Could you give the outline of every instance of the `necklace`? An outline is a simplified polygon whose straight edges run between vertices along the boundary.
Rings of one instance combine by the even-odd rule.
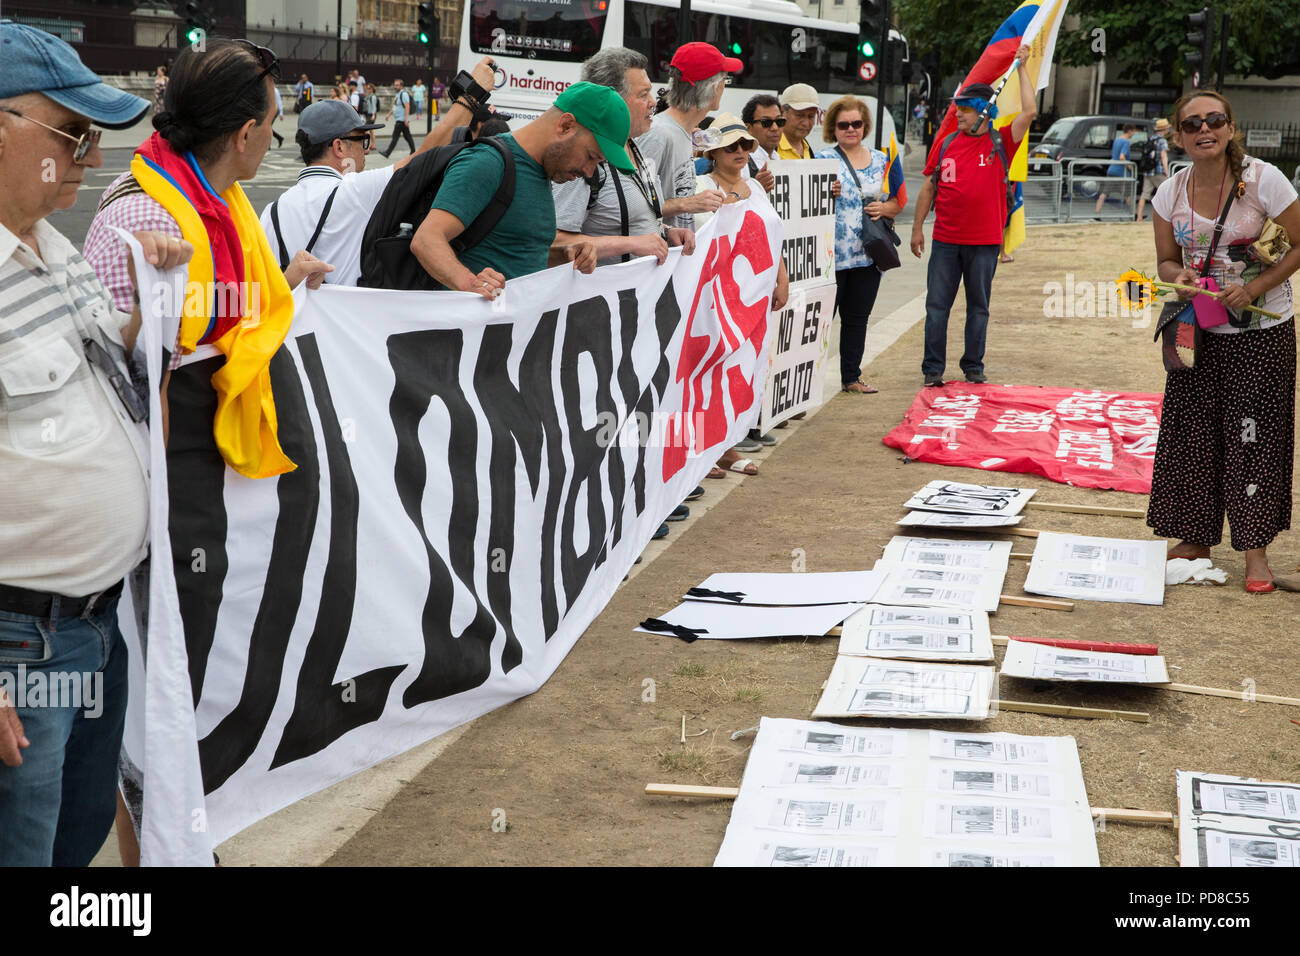
[[[1222,192],[1227,179],[1228,166],[1225,158],[1225,167],[1221,178],[1219,190],[1216,198],[1215,211],[1210,218],[1215,218],[1221,212]],[[1194,198],[1195,200],[1195,169],[1194,165],[1189,176],[1192,195],[1192,210],[1195,215]]]

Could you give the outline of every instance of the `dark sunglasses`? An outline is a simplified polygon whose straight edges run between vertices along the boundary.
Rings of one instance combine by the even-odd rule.
[[[1203,124],[1214,130],[1222,128],[1229,120],[1224,112],[1215,111],[1202,116],[1191,116],[1180,121],[1179,126],[1182,132],[1191,134],[1199,131]]]
[[[752,143],[746,140],[738,140],[722,147],[723,151],[727,153],[733,153],[739,150],[750,152],[754,148]]]
[[[779,129],[783,128],[787,122],[786,118],[782,117],[776,118],[755,119],[754,123],[760,125],[765,129],[769,129],[774,125]]]
[[[259,60],[261,71],[256,77],[244,84],[232,99],[236,98],[246,89],[269,74],[277,83],[281,78],[279,61],[273,51],[268,48],[260,46],[247,39],[237,39],[233,42],[245,45],[255,53]]]
[[[861,129],[865,123],[860,119],[853,121],[838,121],[836,124],[836,128],[841,131],[846,131],[850,129]]]
[[[338,137],[337,138],[342,140],[365,143],[367,149],[371,148],[373,144],[372,134],[366,133],[362,134]]]

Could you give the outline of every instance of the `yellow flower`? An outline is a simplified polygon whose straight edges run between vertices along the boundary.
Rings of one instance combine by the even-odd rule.
[[[1116,280],[1120,298],[1130,310],[1139,311],[1145,308],[1155,296],[1154,279],[1134,269],[1129,269]]]

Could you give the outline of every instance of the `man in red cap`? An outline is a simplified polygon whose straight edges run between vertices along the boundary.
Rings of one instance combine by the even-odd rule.
[[[702,42],[691,42],[679,48],[672,59],[667,97],[668,109],[654,117],[650,130],[635,141],[643,156],[653,160],[658,175],[662,196],[673,197],[663,203],[664,226],[694,229],[694,212],[715,212],[726,197],[720,190],[705,190],[697,194],[696,188],[691,135],[704,117],[720,106],[727,73],[740,72],[744,65],[738,59],[726,57],[713,45]]]

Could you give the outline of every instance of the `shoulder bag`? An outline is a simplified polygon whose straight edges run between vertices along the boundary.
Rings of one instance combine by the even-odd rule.
[[[899,267],[901,263],[896,249],[901,243],[901,239],[897,236],[892,219],[884,217],[872,219],[865,213],[866,197],[863,196],[863,213],[861,225],[861,238],[866,253],[871,259],[873,264],[882,272]],[[837,145],[836,150],[844,164],[848,167],[860,195],[862,194],[861,182],[853,165],[842,148]]]

